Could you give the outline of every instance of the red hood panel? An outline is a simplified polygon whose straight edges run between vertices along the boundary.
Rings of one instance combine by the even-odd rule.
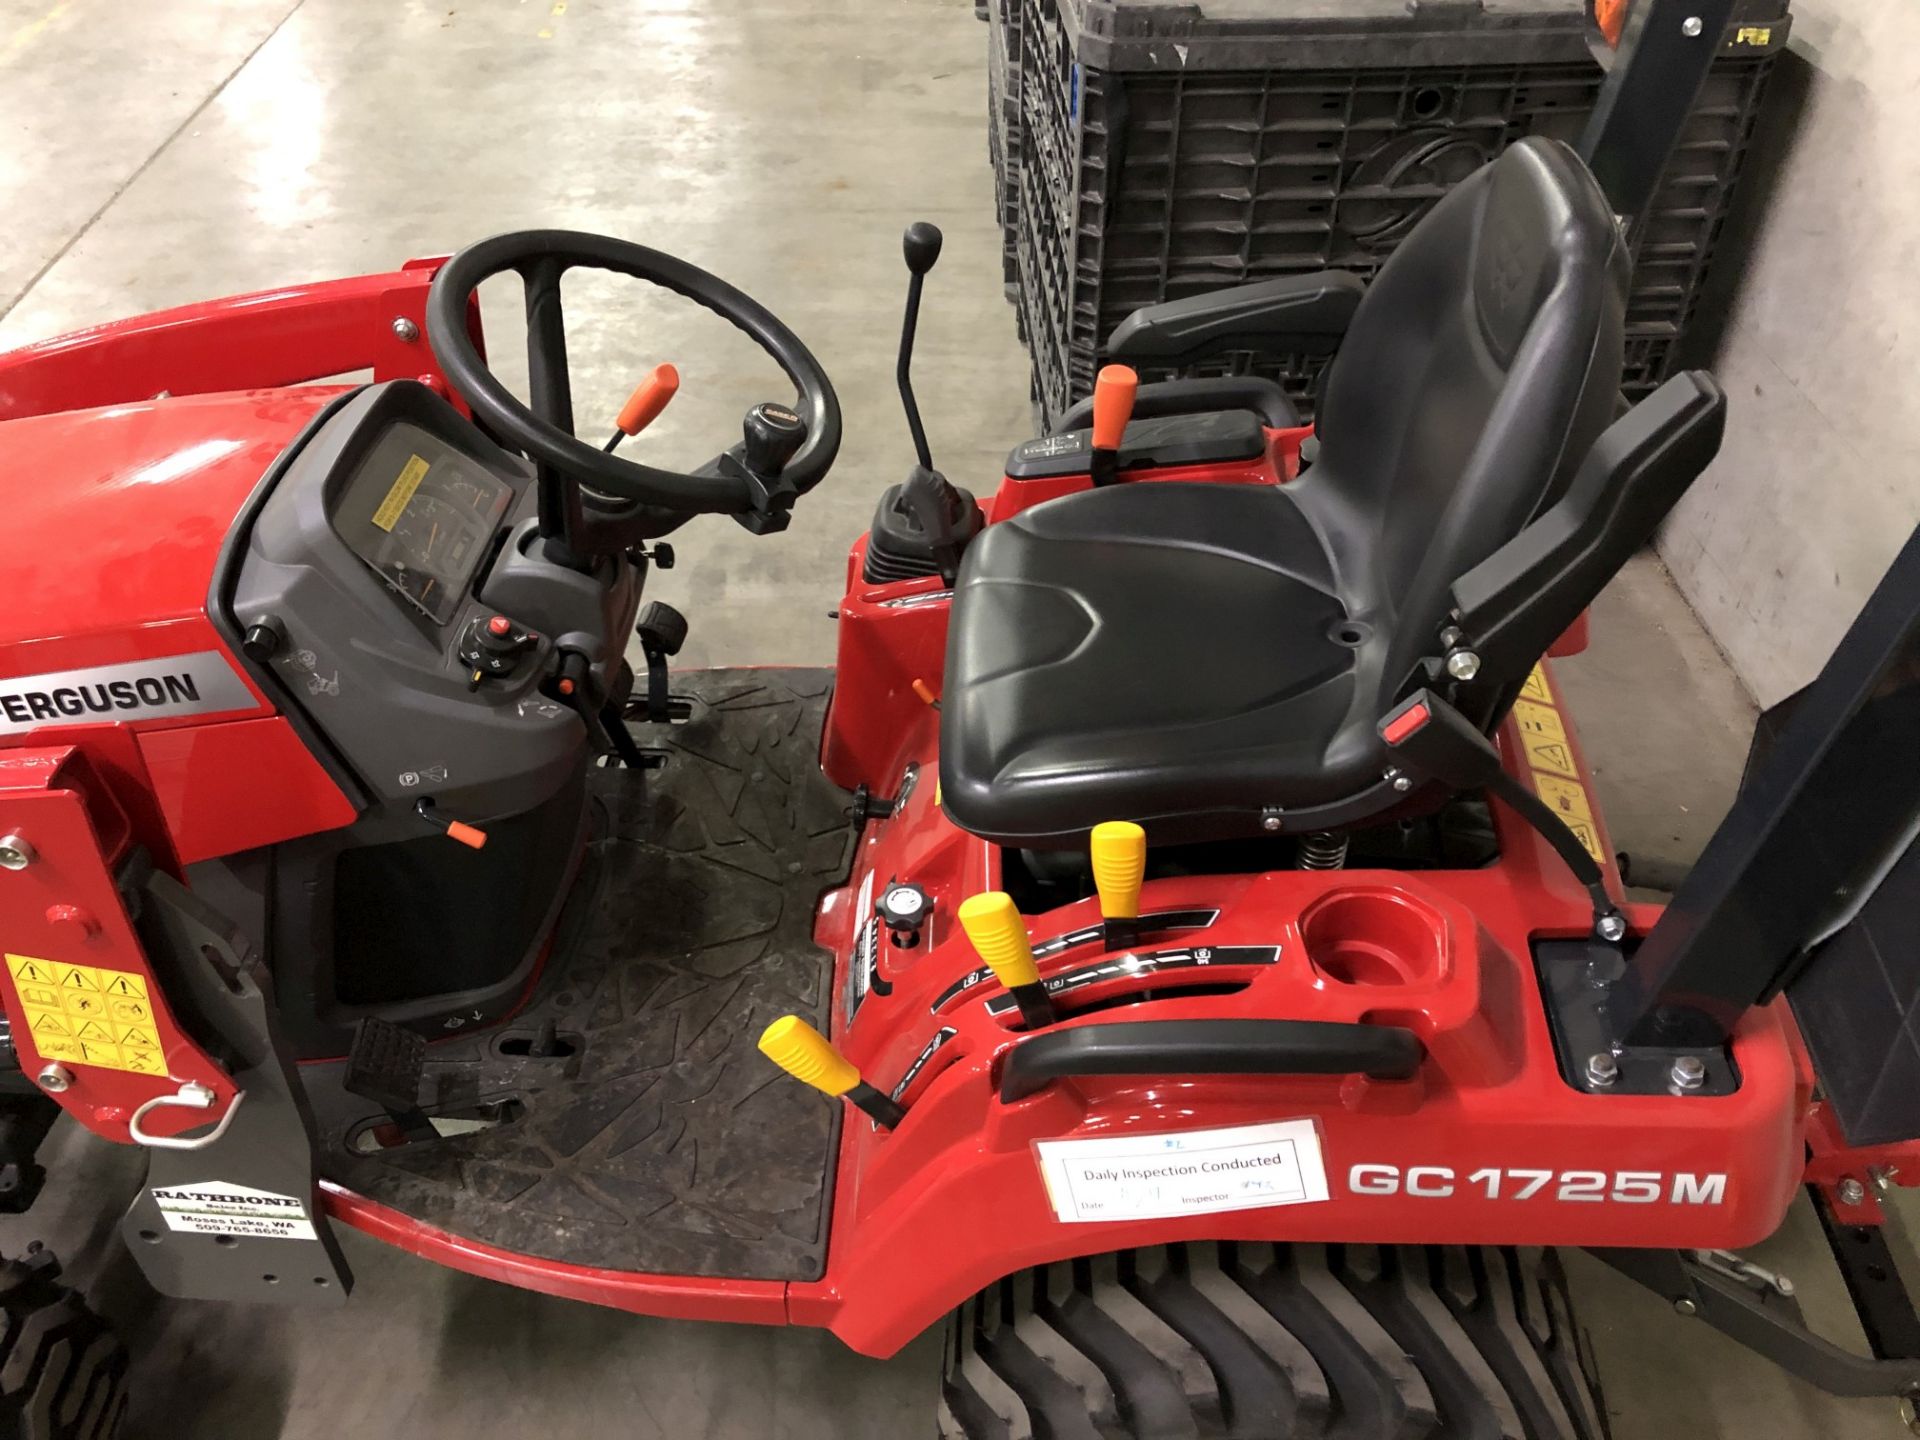
[[[6,520],[8,586],[0,607],[0,676],[14,676],[164,653],[172,629],[181,641],[206,635],[202,620],[217,558],[242,505],[267,470],[340,386],[249,391],[185,397],[26,418],[0,424],[0,497]]]

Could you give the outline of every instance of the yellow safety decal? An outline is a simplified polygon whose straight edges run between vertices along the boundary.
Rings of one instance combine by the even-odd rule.
[[[1551,706],[1525,700],[1517,700],[1513,708],[1513,715],[1523,735],[1532,735],[1549,740],[1563,742],[1568,738],[1566,730],[1557,710]]]
[[[1596,862],[1606,864],[1606,857],[1594,813],[1577,764],[1568,732],[1556,706],[1542,667],[1535,665],[1512,711],[1528,763],[1534,790],[1561,818]]]
[[[1523,731],[1522,738],[1529,763],[1536,772],[1545,772],[1566,777],[1571,780],[1578,780],[1578,769],[1574,762],[1570,745],[1564,740],[1556,741],[1540,735]]]
[[[412,454],[372,518],[373,524],[381,530],[390,532],[408,505],[429,468],[429,461]]]
[[[23,1010],[21,1017],[42,1059],[152,1075],[168,1073],[151,1012],[145,976],[135,973],[77,965],[8,953],[4,956]]]
[[[1769,44],[1771,39],[1771,28],[1764,26],[1744,26],[1735,31],[1735,44],[1763,47]]]

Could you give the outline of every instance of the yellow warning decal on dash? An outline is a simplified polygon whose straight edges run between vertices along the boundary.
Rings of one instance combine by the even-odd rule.
[[[1568,731],[1553,700],[1553,695],[1541,666],[1535,665],[1511,711],[1528,761],[1534,791],[1558,814],[1597,863],[1607,863],[1594,813],[1577,765]]]
[[[429,461],[417,455],[412,454],[372,518],[372,523],[381,530],[390,532],[410,502],[429,468]]]
[[[4,954],[22,1009],[18,1023],[31,1032],[34,1047],[43,1059],[153,1075],[168,1073],[151,1012],[146,979],[141,974],[65,963],[8,953]]]

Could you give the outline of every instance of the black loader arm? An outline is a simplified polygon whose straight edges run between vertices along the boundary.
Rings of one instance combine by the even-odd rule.
[[[1350,272],[1331,270],[1250,283],[1140,308],[1114,329],[1105,350],[1112,361],[1176,367],[1227,351],[1273,352],[1299,350],[1331,352],[1344,334],[1364,292],[1364,281]]]
[[[1482,672],[1491,676],[1523,674],[1574,621],[1632,554],[1645,544],[1679,498],[1716,455],[1724,431],[1726,399],[1718,384],[1704,370],[1677,374],[1601,433],[1562,497],[1492,555],[1453,583],[1453,618],[1478,656]]]

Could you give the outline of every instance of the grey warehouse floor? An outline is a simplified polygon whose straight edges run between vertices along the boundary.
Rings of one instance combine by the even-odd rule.
[[[910,453],[892,385],[904,222],[931,218],[948,237],[930,288],[916,368],[937,462],[958,482],[990,489],[1005,451],[1028,433],[1027,369],[1002,292],[983,125],[985,33],[967,0],[650,0],[197,0],[0,0],[0,349],[141,310],[301,280],[381,269],[509,228],[556,225],[603,230],[686,256],[750,291],[794,326],[836,378],[848,428],[838,467],[783,536],[757,539],[723,520],[697,522],[675,538],[680,564],[652,592],[690,614],[689,664],[826,663],[846,547]],[[160,1303],[144,1290],[109,1236],[137,1176],[133,1157],[64,1126],[49,1150],[58,1177],[31,1216],[0,1221],[0,1250],[44,1237],[122,1313],[138,1351],[135,1436],[230,1440],[523,1434],[864,1440],[928,1435],[938,1347],[926,1337],[886,1363],[859,1358],[825,1335],[632,1318],[480,1282],[348,1235],[359,1286],[350,1307],[318,1315]],[[1752,705],[1655,561],[1643,556],[1597,606],[1592,652],[1562,665],[1614,834],[1644,884],[1672,883],[1726,808],[1752,722]],[[1826,1400],[1577,1254],[1571,1261],[1620,1439],[1893,1435],[1894,1404]],[[695,464],[733,440],[747,405],[788,393],[751,345],[692,307],[624,285],[568,282],[580,413],[611,415],[639,374],[664,359],[681,366],[681,397],[632,453]],[[1813,1316],[1859,1347],[1805,1208],[1755,1257],[1793,1274]]]

